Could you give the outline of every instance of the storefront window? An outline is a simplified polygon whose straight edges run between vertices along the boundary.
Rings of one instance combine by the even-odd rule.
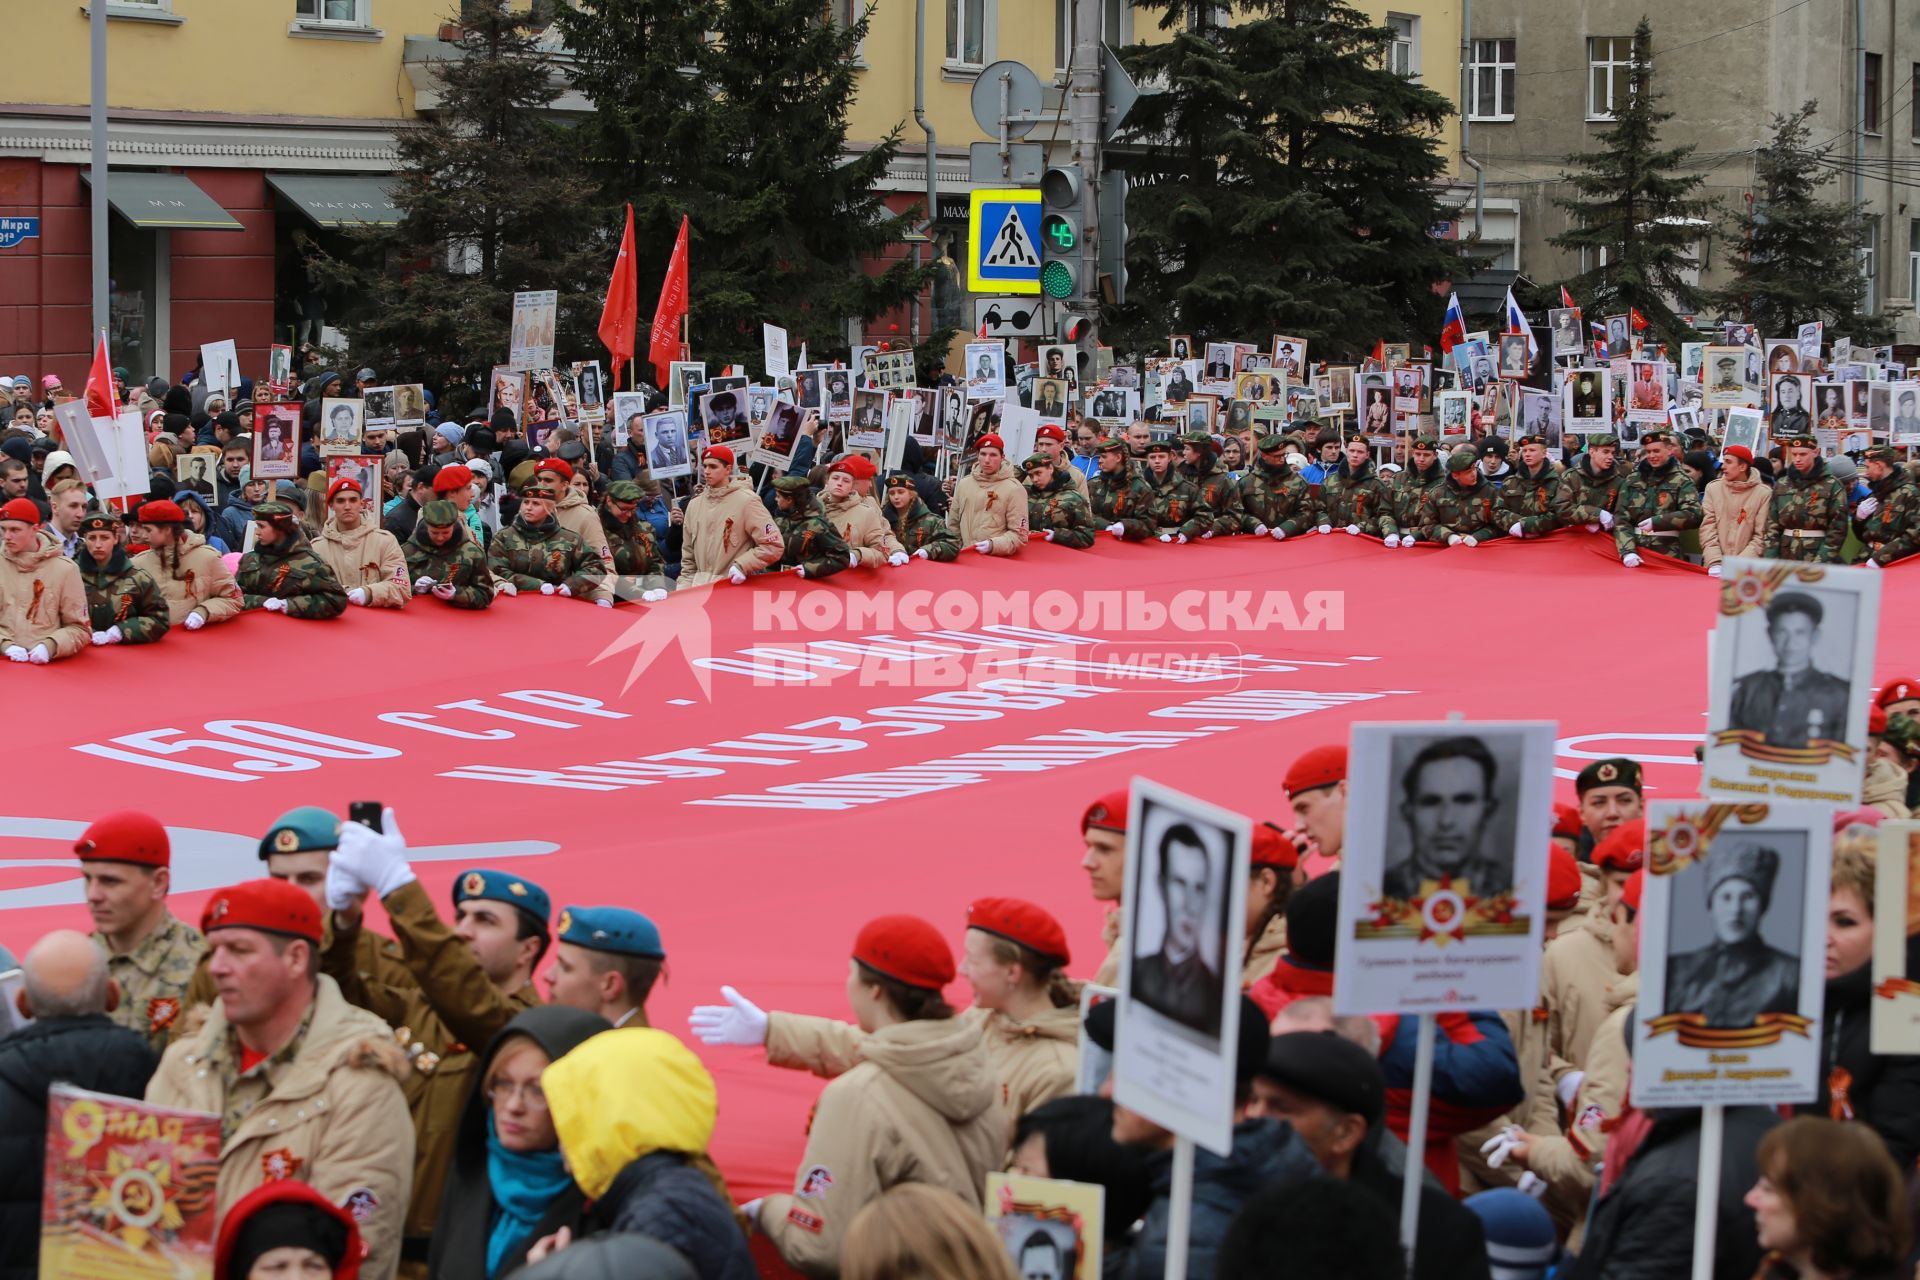
[[[116,215],[109,216],[109,347],[115,362],[134,372],[140,383],[155,372],[167,376],[165,355],[156,349],[158,337],[157,232],[135,228]]]

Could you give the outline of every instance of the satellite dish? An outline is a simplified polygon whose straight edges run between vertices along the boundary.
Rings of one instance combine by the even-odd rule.
[[[1001,84],[1007,84],[1007,111],[1010,116],[1037,115],[1041,106],[1041,85],[1035,73],[1023,63],[1012,60],[1001,60],[988,65],[977,76],[971,94],[971,107],[973,118],[982,131],[991,137],[998,138],[1001,116]],[[1034,120],[1014,120],[1007,127],[1009,138],[1022,138],[1034,128]]]

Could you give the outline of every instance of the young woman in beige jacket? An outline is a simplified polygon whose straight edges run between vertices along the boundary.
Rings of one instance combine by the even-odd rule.
[[[1700,531],[1704,562],[1710,574],[1720,577],[1722,560],[1733,556],[1760,556],[1766,530],[1771,489],[1753,468],[1753,455],[1747,447],[1737,445],[1726,447],[1721,457],[1722,474],[1708,483],[1702,497],[1703,518]]]

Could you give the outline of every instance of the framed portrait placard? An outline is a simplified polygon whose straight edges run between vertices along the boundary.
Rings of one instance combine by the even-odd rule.
[[[301,405],[290,402],[255,402],[250,476],[257,479],[293,479],[298,477]]]
[[[1701,789],[1709,796],[1748,800],[1781,798],[1856,807],[1861,801],[1881,579],[1877,571],[1794,561],[1774,561],[1734,557],[1725,562],[1712,650],[1710,702]]]
[[[1019,1277],[1053,1280],[1100,1280],[1104,1225],[1104,1189],[1102,1185],[992,1171],[986,1181],[986,1219],[1007,1250]]]
[[[1911,940],[1920,928],[1920,821],[1892,821],[1879,824],[1875,892],[1870,1051],[1875,1054],[1920,1054],[1920,966],[1910,965]]]
[[[1005,346],[997,341],[965,344],[965,382],[968,399],[973,401],[1003,398],[1006,392],[1005,359]]]
[[[1732,803],[1701,801],[1653,801],[1648,807],[1648,870],[1637,926],[1641,979],[1634,1030],[1631,1100],[1636,1107],[1801,1103],[1817,1098],[1821,1057],[1824,956],[1832,839],[1831,810],[1827,805],[1773,801]]]
[[[1553,785],[1553,722],[1445,722],[1355,724],[1350,747],[1348,830],[1342,861],[1334,1000],[1340,1014],[1429,1013],[1476,1008],[1522,1008],[1537,1004]]]
[[[692,474],[692,453],[688,436],[688,419],[685,410],[670,409],[642,416],[641,425],[649,474],[656,479],[671,479]]]
[[[320,428],[319,451],[324,456],[338,456],[360,453],[362,440],[364,400],[356,398],[328,398],[322,400],[319,418]]]
[[[1245,898],[1251,847],[1250,819],[1137,776],[1130,789],[1122,960],[1112,1083],[1115,1102],[1223,1157],[1232,1147],[1234,1077],[1240,1013],[1239,960],[1245,928]]]

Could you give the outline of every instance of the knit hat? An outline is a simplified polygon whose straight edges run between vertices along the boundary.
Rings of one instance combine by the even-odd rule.
[[[911,915],[900,914],[877,917],[860,930],[852,952],[853,958],[875,971],[911,987],[938,992],[954,980],[955,967],[950,948],[938,930],[925,920]]]
[[[462,426],[448,422],[443,422],[433,427],[433,432],[447,441],[450,447],[457,448],[464,442],[465,431]]]
[[[1554,1221],[1538,1200],[1515,1188],[1503,1187],[1483,1191],[1467,1198],[1463,1204],[1481,1220],[1490,1272],[1501,1280],[1545,1280],[1562,1257]]]
[[[165,829],[157,819],[136,811],[119,811],[101,817],[88,826],[73,846],[73,852],[81,861],[114,861],[154,867],[170,867],[170,841]]]

